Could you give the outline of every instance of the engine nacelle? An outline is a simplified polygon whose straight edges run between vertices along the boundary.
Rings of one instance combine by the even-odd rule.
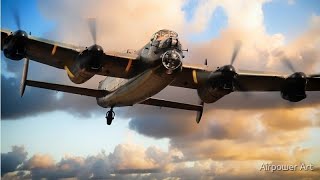
[[[102,66],[101,62],[101,58],[103,54],[103,50],[101,46],[97,45],[94,45],[90,47],[81,52],[77,57],[75,62],[70,68],[70,69],[66,68],[69,77],[71,81],[77,84],[81,84],[87,81],[91,78],[100,70]]]
[[[224,96],[230,93],[234,90],[234,78],[235,78],[237,74],[235,71],[234,67],[230,65],[226,65],[210,73],[205,83],[197,89],[198,95],[203,102],[207,103],[211,103],[215,102]]]
[[[209,85],[204,85],[206,86],[199,87],[197,91],[198,93],[198,95],[203,102],[207,103],[211,103],[215,102],[224,96],[230,93],[231,93],[231,91],[223,89],[217,87],[213,87]]]
[[[26,32],[21,30],[19,30],[15,32],[7,37],[4,41],[3,48],[4,56],[12,60],[20,60],[26,57],[26,43],[28,39],[28,36]]]
[[[301,72],[297,72],[286,78],[285,83],[281,91],[281,94],[282,98],[291,102],[298,102],[306,98],[306,93],[305,91],[306,87],[307,79],[305,74]]]

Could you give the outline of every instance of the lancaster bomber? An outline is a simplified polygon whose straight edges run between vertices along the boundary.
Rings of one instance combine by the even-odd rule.
[[[293,102],[297,102],[306,98],[306,91],[320,91],[320,74],[308,75],[302,72],[295,72],[288,76],[282,76],[273,74],[259,73],[237,72],[233,66],[235,60],[239,51],[240,46],[239,42],[235,47],[231,59],[230,64],[223,66],[211,71],[204,67],[198,67],[187,65],[183,63],[184,55],[184,50],[176,32],[165,29],[155,32],[148,43],[139,50],[135,51],[127,51],[126,53],[106,51],[96,43],[96,27],[94,21],[90,20],[89,25],[94,44],[89,47],[79,47],[33,37],[21,29],[17,22],[18,30],[14,32],[1,30],[1,48],[6,58],[16,61],[25,59],[20,89],[20,95],[23,96],[25,87],[29,86],[59,91],[88,96],[95,97],[99,106],[110,109],[106,114],[107,125],[110,125],[115,115],[113,108],[141,104],[195,111],[197,112],[196,122],[199,123],[203,112],[204,103],[214,103],[224,96],[236,91],[279,91],[283,99]],[[97,89],[92,89],[35,81],[27,79],[29,60],[31,60],[57,68],[65,70],[67,75],[72,82],[76,84],[81,84],[87,81],[97,74],[107,77],[99,83]],[[151,97],[163,90],[167,86],[195,89],[201,101],[199,104],[188,104],[153,98]],[[113,90],[108,90],[108,77],[127,79],[126,83]]]

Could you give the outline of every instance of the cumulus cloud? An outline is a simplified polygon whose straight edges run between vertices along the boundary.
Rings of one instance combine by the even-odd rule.
[[[183,1],[178,0],[173,2],[169,1],[149,1],[145,0],[137,2],[132,2],[127,0],[114,2],[106,2],[97,0],[88,2],[84,0],[80,1],[76,1],[72,1],[38,2],[41,13],[47,18],[56,22],[57,22],[57,27],[54,32],[59,34],[61,39],[62,38],[69,43],[79,43],[83,45],[91,45],[92,42],[87,24],[87,18],[97,18],[97,30],[98,43],[102,45],[105,49],[120,50],[125,50],[129,48],[137,49],[142,47],[147,42],[150,40],[152,34],[158,30],[166,28],[173,29],[181,32],[184,21],[184,12],[178,7],[182,7]],[[66,13],[52,13],[57,10]],[[73,29],[78,29],[75,31],[71,30]]]
[[[312,121],[310,121],[310,116],[308,115],[312,109],[307,110],[305,109],[294,109],[296,110],[288,109],[282,109],[280,110],[274,110],[271,115],[271,113],[266,113],[262,116],[261,120],[264,125],[268,128],[275,129],[294,130],[298,129],[312,126]]]
[[[1,116],[3,120],[12,119],[17,119],[25,117],[53,111],[58,110],[66,110],[75,115],[87,117],[93,112],[99,109],[95,99],[81,96],[70,95],[66,95],[62,94],[63,99],[59,99],[57,92],[34,88],[27,87],[24,96],[21,98],[19,94],[20,83],[20,79],[13,77],[6,77],[1,75],[2,86],[1,95],[2,99],[1,102]],[[82,103],[84,101],[87,103]]]
[[[170,147],[180,150],[183,155],[176,160],[179,162],[206,160],[211,159],[221,163],[229,161],[234,161],[240,163],[252,162],[250,168],[254,168],[252,165],[254,161],[297,163],[306,161],[307,157],[317,155],[317,146],[315,145],[307,149],[299,147],[301,142],[308,142],[310,137],[308,132],[310,128],[317,128],[317,124],[313,123],[314,118],[319,112],[319,108],[307,108],[305,109],[272,109],[255,111],[249,110],[240,110],[233,112],[229,110],[211,110],[206,112],[200,124],[195,124],[194,117],[190,117],[185,114],[181,114],[171,118],[165,115],[162,119],[158,117],[154,118],[150,117],[134,118],[130,123],[130,128],[137,131],[142,134],[157,138],[170,138]],[[250,171],[242,175],[246,177],[253,177],[257,172]],[[184,171],[191,171],[196,169],[185,167]],[[281,174],[273,176],[277,178],[283,177],[285,174]],[[197,172],[202,175],[207,174],[202,171]],[[243,171],[243,165],[240,169],[233,168],[240,171]],[[223,178],[227,174],[218,174]],[[239,177],[242,173],[235,173]],[[267,174],[266,177],[273,177]],[[289,114],[291,110],[293,116]],[[305,172],[303,176],[308,176]],[[180,170],[184,172],[182,167]],[[312,172],[310,176],[313,177]]]
[[[267,173],[259,170],[260,166],[265,162],[260,160],[244,161],[231,160],[225,161],[219,161],[210,159],[189,161],[175,161],[175,156],[180,155],[182,153],[174,149],[170,149],[166,152],[154,147],[145,148],[135,144],[121,144],[116,147],[113,152],[108,155],[102,152],[95,155],[91,155],[86,157],[68,156],[62,158],[59,162],[55,162],[50,155],[36,154],[29,159],[23,162],[21,166],[9,170],[2,175],[2,179],[61,179],[65,178],[88,179],[162,179],[166,178],[177,179],[231,179],[236,178],[254,179],[258,176],[265,179],[280,179],[286,177],[293,177],[297,178],[306,177],[316,178],[320,176],[319,171],[305,172],[296,172],[292,173],[282,172]],[[288,154],[286,158],[296,158],[293,160],[282,161],[279,163],[289,162],[294,163],[309,154],[310,150],[298,147],[293,150],[292,155]],[[280,159],[278,157],[276,161],[265,161],[271,164],[277,164]],[[128,163],[124,164],[122,161],[129,157]]]
[[[320,48],[319,44],[320,40],[320,16],[313,14],[310,18],[308,23],[308,27],[303,34],[302,34],[295,39],[290,42],[289,44],[276,47],[272,52],[274,57],[269,59],[268,67],[279,66],[279,63],[281,63],[281,60],[288,59],[292,62],[294,66],[296,71],[304,71],[308,73],[319,73],[319,60],[320,54],[319,50]]]
[[[11,172],[18,168],[19,164],[20,165],[26,160],[27,156],[27,152],[25,151],[24,147],[18,146],[13,146],[12,149],[12,151],[7,153],[1,153],[1,176],[4,174],[8,173],[6,172]]]
[[[36,168],[49,168],[53,166],[54,165],[54,161],[53,158],[48,155],[36,154],[38,155],[35,155],[31,158],[24,164],[25,168],[31,169]]]
[[[68,156],[62,158],[59,162],[55,162],[51,156],[46,154],[35,154],[30,159],[26,159],[26,153],[23,148],[13,147],[12,151],[2,155],[3,159],[2,163],[8,166],[2,166],[2,174],[4,178],[15,177],[28,174],[32,179],[38,179],[45,178],[49,179],[70,178],[77,178],[81,179],[98,178],[111,178],[116,175],[123,176],[135,174],[161,173],[167,165],[172,161],[172,156],[175,155],[175,151],[169,152],[165,152],[155,147],[148,147],[147,149],[141,146],[133,144],[120,144],[115,147],[114,151],[108,155],[103,152],[99,153],[99,154],[86,157]],[[21,159],[21,154],[24,155]],[[15,161],[12,159],[18,159]],[[21,173],[23,172],[29,172],[27,173]]]

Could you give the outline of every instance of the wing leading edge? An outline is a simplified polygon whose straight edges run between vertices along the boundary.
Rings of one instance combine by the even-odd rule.
[[[65,69],[66,65],[70,69],[77,61],[78,56],[87,48],[75,46],[59,42],[38,38],[32,36],[28,36],[24,43],[24,56],[34,61],[54,67],[61,69]],[[105,51],[101,57],[102,67],[96,74],[121,78],[130,78],[136,75],[138,73],[133,69],[137,69],[137,65],[139,62],[139,57],[137,54],[116,52],[110,51]],[[15,34],[5,30],[1,30],[1,45],[2,51],[4,46],[10,44],[10,41]]]
[[[264,91],[281,91],[286,79],[286,77],[282,75],[272,74],[268,74],[264,72],[247,73],[243,73],[239,72],[237,75],[236,79],[242,88],[236,87],[235,91],[255,91],[259,92]],[[187,88],[193,89],[197,89],[203,85],[208,79],[208,75],[212,72],[205,69],[206,68],[188,66],[184,66],[182,71],[177,77],[170,85],[171,86]],[[320,91],[320,77],[307,77],[306,91]]]

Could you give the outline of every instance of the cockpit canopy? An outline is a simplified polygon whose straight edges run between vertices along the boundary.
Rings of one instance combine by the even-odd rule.
[[[170,30],[164,29],[157,32],[152,36],[151,41],[152,46],[157,47],[160,49],[175,48],[181,51],[181,45],[178,39],[178,34],[175,32]]]
[[[178,34],[175,32],[170,30],[164,29],[162,30],[160,30],[153,35],[151,39],[151,41],[158,40],[156,41],[160,41],[168,38],[176,38],[176,39],[178,38]]]

